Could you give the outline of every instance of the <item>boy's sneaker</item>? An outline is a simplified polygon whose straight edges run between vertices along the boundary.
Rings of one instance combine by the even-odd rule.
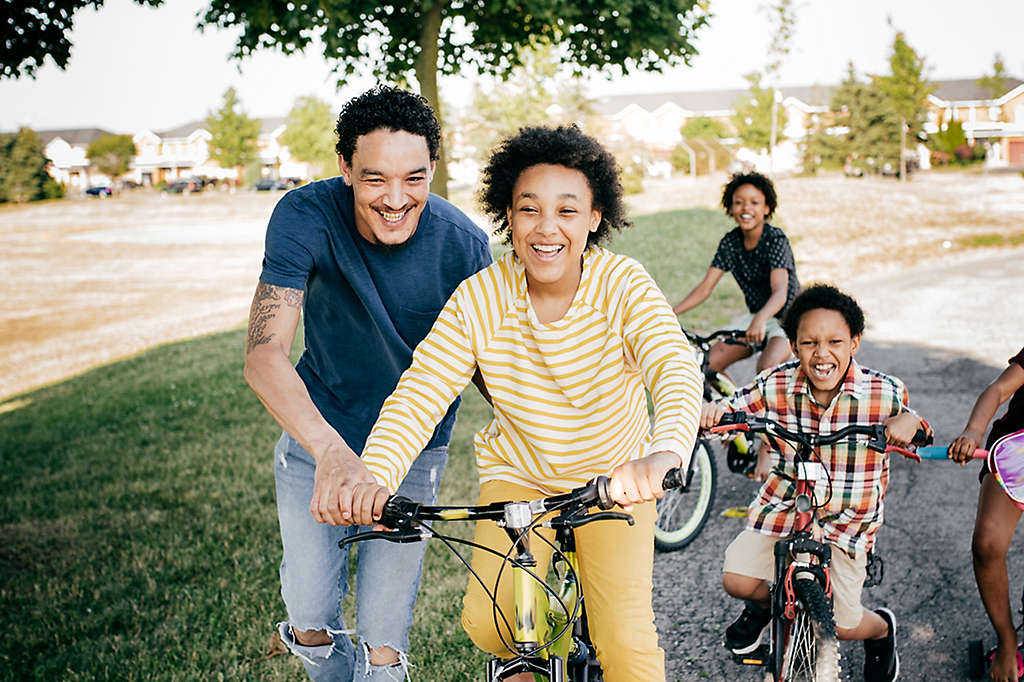
[[[760,645],[762,634],[769,624],[771,619],[770,610],[761,607],[751,602],[746,602],[743,612],[733,623],[726,628],[725,635],[725,646],[735,654],[744,654],[752,652]]]
[[[898,679],[899,671],[899,658],[896,647],[895,636],[896,625],[894,615],[889,609],[879,608],[874,611],[885,620],[888,626],[888,635],[880,640],[864,640],[865,655],[864,674],[865,682],[893,682]]]

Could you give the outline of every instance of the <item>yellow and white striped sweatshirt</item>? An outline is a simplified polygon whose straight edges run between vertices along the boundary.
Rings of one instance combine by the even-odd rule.
[[[511,250],[491,266],[466,279],[452,295],[429,333],[415,350],[412,362],[385,403],[364,447],[363,460],[380,483],[394,492],[454,398],[468,384],[478,365],[493,402],[495,418],[474,437],[480,481],[499,480],[535,487],[547,495],[565,491],[611,471],[618,464],[659,451],[674,451],[686,465],[693,447],[701,409],[702,381],[696,359],[663,294],[639,262],[595,246],[585,250],[582,276],[577,294],[563,319],[547,324],[539,322],[530,304],[524,268]],[[652,432],[644,389],[647,385],[654,401],[654,427]]]

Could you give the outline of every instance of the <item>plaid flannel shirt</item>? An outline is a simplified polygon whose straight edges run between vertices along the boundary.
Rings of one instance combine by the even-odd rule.
[[[776,420],[791,431],[830,434],[850,424],[876,424],[905,411],[911,412],[906,388],[901,380],[858,365],[853,359],[839,392],[828,406],[821,405],[812,397],[810,384],[796,359],[760,374],[753,382],[722,401],[729,409],[759,415]],[[889,477],[889,456],[867,448],[864,438],[853,442],[819,447],[819,454],[831,481],[831,499],[818,511],[817,521],[827,542],[855,557],[870,550],[876,533],[883,521],[883,500]],[[786,536],[793,531],[795,520],[795,448],[787,442],[769,437],[773,459],[773,470],[748,509],[747,528],[767,535]],[[922,426],[931,433],[931,428],[922,419]]]

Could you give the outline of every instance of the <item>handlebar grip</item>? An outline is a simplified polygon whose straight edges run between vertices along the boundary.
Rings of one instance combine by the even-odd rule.
[[[920,446],[930,446],[934,439],[929,435],[927,431],[923,429],[918,429],[915,434],[911,442],[912,444]]]
[[[614,507],[615,503],[610,494],[610,478],[606,476],[598,476],[594,482],[597,493],[597,507],[603,510],[608,510]]]
[[[917,452],[922,459],[949,459],[948,446],[924,446],[917,448]],[[980,448],[975,450],[972,457],[976,459],[982,459],[988,457],[988,451]]]
[[[685,474],[680,467],[674,467],[667,472],[663,479],[662,484],[663,491],[685,486]]]
[[[747,413],[742,411],[724,413],[719,421],[719,425],[734,425],[745,424],[747,421]]]

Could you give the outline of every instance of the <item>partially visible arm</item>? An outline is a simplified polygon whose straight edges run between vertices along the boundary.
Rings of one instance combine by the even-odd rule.
[[[886,440],[889,445],[905,447],[911,443],[918,429],[923,429],[929,438],[933,438],[934,434],[930,424],[909,407],[909,394],[905,386],[897,380],[900,387],[899,395],[900,404],[884,422],[886,426]]]
[[[766,325],[769,319],[778,313],[785,306],[788,290],[788,284],[789,274],[787,268],[773,268],[770,273],[770,279],[771,295],[764,305],[754,316],[747,330],[746,341],[751,344],[759,343],[764,340]]]
[[[270,285],[262,282],[257,285],[251,308],[246,346],[244,376],[246,381],[276,421],[316,459],[314,491],[310,507],[312,515],[317,521],[336,525],[350,523],[351,516],[343,514],[338,502],[342,491],[356,481],[372,478],[357,456],[323,417],[312,401],[304,384],[290,361],[290,351],[300,317],[303,295],[301,290]]]
[[[677,316],[696,307],[705,301],[711,294],[725,272],[717,267],[710,267],[701,282],[681,301],[673,307],[673,311]]]
[[[954,440],[949,449],[949,457],[963,464],[970,460],[975,449],[980,447],[985,431],[1000,405],[1007,401],[1012,395],[1024,385],[1024,368],[1013,362],[981,393],[975,403],[963,432]]]

